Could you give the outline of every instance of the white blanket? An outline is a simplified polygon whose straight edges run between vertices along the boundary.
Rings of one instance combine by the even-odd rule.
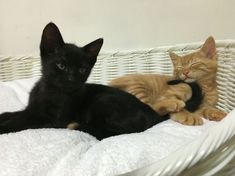
[[[144,132],[140,133],[116,136],[99,141],[88,134],[77,131],[72,131],[65,129],[48,129],[26,130],[20,132],[0,135],[0,175],[3,176],[71,176],[75,175],[82,176],[110,176],[120,174],[145,166],[161,159],[167,156],[188,144],[198,137],[209,128],[218,122],[205,121],[204,126],[185,126],[168,120],[151,128]],[[0,83],[0,112],[20,110],[27,104],[28,94],[36,79],[29,79],[5,83]]]

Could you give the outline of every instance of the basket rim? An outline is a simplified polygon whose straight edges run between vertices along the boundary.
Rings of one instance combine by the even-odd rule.
[[[199,41],[201,42],[192,42],[169,45],[159,46],[149,48],[137,49],[110,51],[101,51],[99,54],[99,56],[107,56],[105,55],[114,56],[121,56],[131,54],[149,54],[159,52],[166,52],[177,51],[182,50],[180,51],[188,50],[192,50],[199,49],[202,45],[205,42]],[[0,61],[2,60],[11,58],[12,59],[19,59],[36,58],[40,58],[40,56],[41,55],[33,53],[35,54],[29,54],[25,55],[21,54],[17,55],[12,55],[0,54]],[[218,48],[235,48],[235,39],[226,39],[224,40],[215,40],[217,49]]]

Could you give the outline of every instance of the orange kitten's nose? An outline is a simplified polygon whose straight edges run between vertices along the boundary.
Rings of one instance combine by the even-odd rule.
[[[184,70],[183,73],[186,77],[187,76],[189,72],[189,70]]]

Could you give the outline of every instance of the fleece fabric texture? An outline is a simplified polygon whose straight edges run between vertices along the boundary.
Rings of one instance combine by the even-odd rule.
[[[160,160],[181,148],[189,144],[217,122],[208,121],[204,120],[205,124],[201,126],[185,126],[170,120],[168,120],[149,129],[144,132],[117,136],[109,138],[99,141],[90,135],[82,132],[63,129],[45,129],[27,130],[15,133],[6,134],[0,135],[0,175],[3,176],[63,176],[71,176],[75,175],[84,176],[113,176],[134,170]],[[0,82],[0,113],[8,111],[15,111],[24,108],[27,104],[28,94],[37,79],[26,79],[24,80],[18,80],[10,82]]]

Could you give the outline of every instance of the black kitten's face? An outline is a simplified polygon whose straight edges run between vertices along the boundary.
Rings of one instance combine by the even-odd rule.
[[[79,86],[86,81],[88,77],[95,62],[94,63],[94,58],[89,57],[83,50],[83,49],[71,44],[65,44],[65,45],[56,49],[55,53],[54,53],[47,57],[47,58],[43,63],[43,76],[45,76],[49,81],[57,86],[65,88],[67,87],[71,89],[76,87]]]
[[[54,62],[55,70],[57,73],[64,77],[64,80],[70,82],[85,82],[87,79],[94,64],[94,58],[90,58],[82,49],[75,46],[76,45],[70,45],[68,44],[56,51],[55,56]]]
[[[65,89],[72,90],[77,88],[86,81],[96,61],[97,56],[101,48],[103,41],[102,39],[98,39],[83,47],[77,47],[76,45],[64,43],[61,35],[57,27],[53,23],[49,23],[45,28],[43,32],[40,48],[41,49],[42,65],[42,69],[43,77],[51,84],[57,87]]]

